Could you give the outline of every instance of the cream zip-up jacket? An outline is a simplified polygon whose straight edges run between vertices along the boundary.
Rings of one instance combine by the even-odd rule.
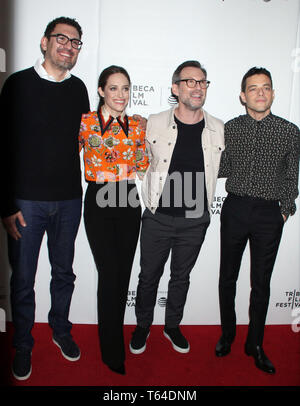
[[[157,114],[150,115],[148,120],[146,134],[146,147],[150,163],[148,168],[143,178],[142,187],[142,196],[145,206],[154,214],[156,210],[166,181],[171,160],[177,137],[177,126],[173,116],[176,106],[171,109]],[[210,209],[214,197],[221,155],[224,148],[224,123],[220,120],[210,115],[203,109],[205,124],[202,135],[202,146],[204,158],[206,191],[207,191],[208,208]],[[190,159],[187,155],[186,160]]]

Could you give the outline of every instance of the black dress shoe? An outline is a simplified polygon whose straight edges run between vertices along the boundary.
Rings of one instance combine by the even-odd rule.
[[[262,347],[261,346],[257,346],[253,349],[251,349],[246,346],[245,347],[245,351],[246,355],[251,356],[254,358],[256,367],[267,373],[272,374],[276,372],[275,368],[272,363],[267,357],[264,352]]]
[[[221,357],[225,356],[229,354],[231,350],[231,342],[228,341],[222,337],[221,337],[216,346],[215,353],[217,357]]]
[[[126,374],[125,367],[125,366],[123,363],[121,366],[117,367],[112,366],[108,365],[109,368],[114,372],[119,374],[124,375]]]

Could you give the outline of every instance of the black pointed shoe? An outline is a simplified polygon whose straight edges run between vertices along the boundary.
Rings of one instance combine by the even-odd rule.
[[[272,363],[267,357],[264,352],[262,347],[261,346],[257,346],[253,349],[251,349],[246,346],[245,347],[245,351],[246,355],[251,356],[254,358],[256,367],[267,373],[272,374],[276,372],[274,365]]]
[[[231,342],[227,341],[225,338],[221,337],[217,344],[215,349],[215,353],[217,357],[222,357],[228,355],[231,351]]]
[[[107,366],[111,369],[110,370],[121,375],[125,375],[126,373],[125,369],[125,365],[123,364],[118,367],[116,367],[109,365]]]

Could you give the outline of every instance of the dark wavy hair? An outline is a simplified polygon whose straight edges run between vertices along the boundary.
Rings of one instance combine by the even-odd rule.
[[[74,19],[67,17],[59,17],[53,20],[54,21],[49,22],[45,30],[44,35],[46,37],[49,39],[51,34],[54,30],[57,24],[64,24],[72,26],[77,30],[80,38],[81,40],[82,35],[82,31],[81,27],[78,22]]]
[[[273,88],[273,84],[271,74],[268,70],[262,67],[251,67],[253,68],[249,69],[243,77],[241,84],[241,91],[244,93],[246,89],[246,80],[250,77],[257,74],[263,74],[270,78],[271,83],[271,87]]]
[[[107,83],[108,79],[112,74],[119,73],[123,74],[128,80],[129,84],[131,84],[131,81],[128,72],[122,67],[114,65],[111,65],[103,70],[100,75],[98,81],[98,88],[100,87],[104,90],[105,87]],[[104,99],[101,95],[100,98],[98,106],[98,111],[103,104],[104,106]]]

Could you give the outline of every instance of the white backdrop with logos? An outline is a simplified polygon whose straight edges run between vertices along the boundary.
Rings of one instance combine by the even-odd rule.
[[[296,0],[199,0],[154,0],[141,2],[137,0],[54,0],[48,2],[37,0],[10,0],[11,10],[9,24],[12,34],[6,49],[0,42],[0,48],[5,50],[9,65],[5,72],[0,72],[1,80],[10,73],[32,66],[40,56],[39,41],[48,22],[61,15],[75,17],[82,27],[84,45],[73,73],[81,78],[87,85],[92,108],[97,107],[97,82],[100,71],[111,64],[123,65],[131,75],[132,89],[129,113],[138,113],[145,116],[170,108],[168,101],[172,73],[182,61],[194,59],[199,60],[206,68],[211,82],[205,107],[208,112],[225,121],[240,114],[244,114],[244,109],[239,100],[240,84],[243,75],[251,66],[264,66],[272,72],[276,97],[272,109],[273,113],[300,124],[300,14],[300,2]],[[212,218],[203,247],[191,276],[191,283],[183,320],[183,324],[219,324],[218,285],[219,259],[219,216],[225,195],[224,180],[219,180],[212,210]],[[272,279],[270,304],[267,324],[290,324],[300,312],[300,255],[300,224],[298,211],[286,224]],[[76,243],[74,268],[77,278],[69,319],[74,323],[96,323],[96,296],[97,274],[87,241],[82,221]],[[49,286],[50,270],[45,238],[42,245],[36,280],[36,322],[46,322],[50,304]],[[249,253],[247,249],[243,258],[238,284],[236,303],[238,324],[247,324],[250,286],[249,271]],[[135,324],[134,308],[139,269],[139,245],[135,258],[129,290],[125,320],[125,324]],[[9,319],[8,280],[9,269],[5,254],[5,237],[1,229],[1,266],[5,270],[0,279],[0,306],[6,310]],[[169,276],[169,261],[159,287],[154,324],[164,324],[164,307]]]

